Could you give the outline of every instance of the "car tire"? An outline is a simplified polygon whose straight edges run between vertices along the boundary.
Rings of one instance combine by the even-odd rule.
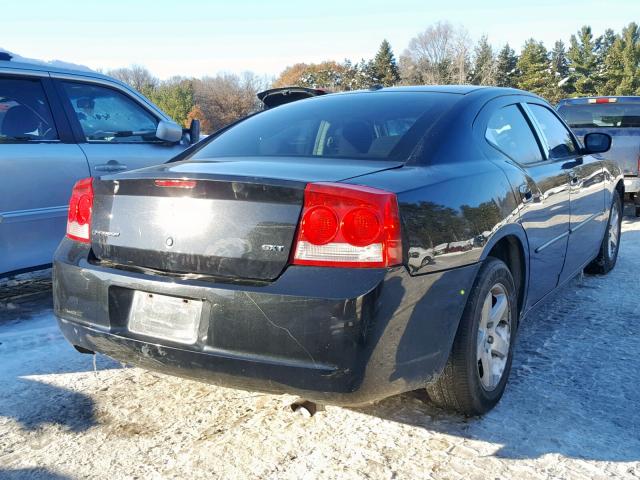
[[[489,256],[483,263],[472,288],[463,313],[445,369],[435,382],[427,385],[426,389],[431,401],[439,407],[469,416],[481,415],[494,407],[502,397],[508,378],[511,366],[515,336],[518,320],[517,295],[512,275],[505,262]]]
[[[619,194],[614,189],[612,204],[610,209],[608,222],[598,255],[585,269],[585,272],[591,274],[606,274],[614,268],[616,264],[618,255],[621,236],[622,204]]]

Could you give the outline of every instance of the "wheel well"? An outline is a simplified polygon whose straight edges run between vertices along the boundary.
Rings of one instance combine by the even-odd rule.
[[[492,248],[488,255],[489,256],[502,260],[510,270],[514,280],[516,289],[518,293],[518,313],[522,313],[526,281],[526,269],[524,253],[520,240],[515,235],[509,235],[500,239]]]

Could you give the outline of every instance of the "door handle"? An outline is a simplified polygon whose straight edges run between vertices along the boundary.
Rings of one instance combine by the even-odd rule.
[[[580,178],[577,176],[572,176],[570,182],[571,186],[575,186],[579,185],[580,181]]]
[[[97,171],[104,172],[118,172],[126,170],[127,166],[118,162],[114,160],[111,160],[104,164],[97,165],[93,168]]]

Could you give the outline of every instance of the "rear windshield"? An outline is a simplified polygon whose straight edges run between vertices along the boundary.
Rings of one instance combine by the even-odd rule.
[[[218,136],[196,153],[193,158],[206,158],[230,156],[279,156],[342,158],[376,160],[406,160],[425,133],[445,110],[449,108],[461,96],[452,94],[417,92],[374,92],[367,93],[331,95],[302,100],[277,107],[260,113],[243,121]]]
[[[604,104],[594,104],[564,105],[558,108],[559,112],[568,124],[573,128],[640,128],[640,103],[634,104],[602,103]]]

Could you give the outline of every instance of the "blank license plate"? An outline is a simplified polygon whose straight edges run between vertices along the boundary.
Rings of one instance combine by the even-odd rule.
[[[185,344],[194,344],[197,339],[199,321],[202,310],[202,301],[148,293],[135,290],[128,320],[128,327],[131,332],[143,335]]]

